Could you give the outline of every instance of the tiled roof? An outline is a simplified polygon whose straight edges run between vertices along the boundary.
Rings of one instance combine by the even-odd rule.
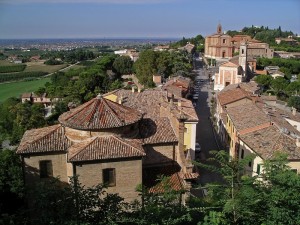
[[[237,130],[240,131],[250,128],[251,128],[264,124],[270,123],[270,118],[254,104],[251,102],[227,108],[226,110],[234,125]]]
[[[249,92],[249,94],[251,94],[259,90],[258,84],[256,82],[252,81],[248,82],[244,82],[237,84],[231,84],[225,87],[220,93],[223,92],[227,92],[225,91],[231,90],[236,88],[240,88],[247,92]]]
[[[191,180],[196,179],[200,176],[199,175],[198,173],[185,173],[183,174],[182,175],[183,179],[187,180]]]
[[[169,165],[165,166],[155,167],[144,168],[143,171],[143,185],[145,185],[148,189],[149,187],[149,192],[156,193],[163,193],[164,191],[164,187],[169,187],[173,190],[180,191],[178,190],[183,190],[183,180],[180,175],[180,167],[177,163],[173,165]],[[166,177],[170,177],[169,178],[165,184],[162,184],[160,180],[158,179],[162,176]]]
[[[132,108],[127,107],[123,105],[116,103],[102,97],[97,97],[70,111],[63,114],[59,117],[59,122],[64,125],[75,129],[90,130],[95,130],[100,129],[122,127],[134,123],[140,120],[142,116],[142,114]]]
[[[118,99],[122,98],[123,102],[123,105],[128,107],[133,108],[146,115],[143,117],[149,118],[158,117],[160,113],[160,104],[159,104],[162,100],[163,99],[167,98],[167,92],[166,92],[159,90],[146,90],[142,92],[133,92],[129,90],[120,89],[112,93],[118,97]]]
[[[21,98],[30,98],[32,94],[33,93],[23,93],[21,96]]]
[[[232,62],[226,62],[222,64],[221,63],[220,67],[238,67],[240,66]]]
[[[68,160],[72,162],[86,161],[90,161],[108,159],[128,158],[135,157],[141,157],[146,155],[142,147],[141,143],[137,143],[137,140],[128,140],[115,136],[111,135],[107,136],[94,137],[84,142],[78,143],[70,147],[68,155]]]
[[[230,103],[246,98],[250,98],[247,92],[246,92],[242,89],[238,87],[238,88],[233,89],[226,91],[222,91],[217,94],[217,97],[221,105],[223,106]]]
[[[66,151],[67,149],[71,144],[71,143],[66,137],[64,132],[64,128],[60,125],[53,125],[55,126],[46,127],[37,129],[27,130],[24,135],[18,148],[17,151],[18,154],[36,153],[49,152],[57,152]]]
[[[274,126],[271,126],[266,128],[256,131],[242,135],[240,135],[241,140],[246,143],[249,147],[264,159],[269,159],[273,157],[275,152],[282,152],[288,154],[288,159],[300,159],[300,148],[296,146],[296,140],[280,132],[278,128]]]
[[[175,142],[177,142],[178,141],[174,131],[168,118],[157,118],[153,119],[147,118],[142,120],[140,127],[141,135],[143,139],[145,144],[168,143]]]

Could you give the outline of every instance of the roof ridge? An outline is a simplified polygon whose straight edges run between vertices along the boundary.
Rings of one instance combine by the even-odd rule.
[[[86,147],[93,143],[95,140],[99,138],[100,137],[91,137],[91,139],[87,141],[87,144],[86,144],[74,154],[69,158],[67,159],[70,160],[75,157],[80,153],[86,149]],[[83,142],[78,142],[81,143]]]
[[[52,134],[58,129],[62,127],[61,124],[58,124],[53,126],[58,126],[51,131],[45,135],[37,139],[32,141],[33,142],[29,142],[30,145],[37,142],[38,141],[46,137],[47,136],[51,135]],[[41,128],[36,128],[39,129]]]
[[[121,138],[115,135],[109,135],[112,137],[118,140],[124,144],[139,151],[139,152],[144,153],[144,152],[134,146],[129,144],[130,143],[125,142],[124,139]]]
[[[122,124],[124,123],[125,125],[125,117],[124,115],[124,119],[122,122],[121,118],[118,117],[117,114],[113,108],[109,106],[108,102],[107,101],[107,100],[113,103],[113,104],[117,104],[119,108],[119,104],[115,102],[111,101],[107,99],[106,98],[104,102],[103,100],[103,105],[105,105],[110,110],[111,114],[114,118],[115,119],[121,123]]]
[[[88,120],[87,123],[89,126],[91,123],[91,119],[92,121],[93,116],[95,113],[97,108],[100,104],[100,99],[95,98],[94,103],[95,101],[95,103],[92,110],[91,109],[90,115],[87,116],[88,119],[86,120]]]
[[[92,101],[96,99],[94,97],[94,99],[87,102],[80,106],[78,107],[82,107],[77,110],[76,109],[72,112],[71,110],[70,113],[71,111],[70,115],[66,116],[64,119],[64,120],[68,120],[69,119],[75,115],[79,112],[80,112],[88,106],[92,104],[94,101]]]

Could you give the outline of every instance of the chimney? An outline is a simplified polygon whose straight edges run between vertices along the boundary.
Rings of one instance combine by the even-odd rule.
[[[296,146],[299,147],[300,147],[300,142],[299,138],[296,138]]]
[[[132,87],[132,93],[136,92],[135,91],[135,87],[133,85]]]
[[[292,113],[295,117],[297,111],[296,108],[292,107]]]
[[[178,100],[178,106],[181,107],[182,105],[182,101],[180,100]]]
[[[123,99],[122,95],[119,99],[118,103],[121,104],[123,104]]]
[[[141,89],[138,85],[138,93],[142,92],[141,91]]]

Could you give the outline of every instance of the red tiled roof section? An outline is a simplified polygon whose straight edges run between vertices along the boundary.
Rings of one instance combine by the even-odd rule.
[[[87,161],[91,161],[109,159],[140,157],[145,156],[145,153],[142,147],[142,145],[137,143],[137,140],[129,140],[123,139],[119,137],[110,135],[110,136],[94,137],[83,143],[74,144],[69,150],[68,156],[68,160],[72,162]]]
[[[232,89],[225,92],[222,92],[218,93],[217,97],[221,105],[223,106],[230,103],[237,101],[244,98],[250,98],[246,92],[243,89],[239,88],[234,88],[236,89]]]
[[[276,126],[271,126],[266,128],[249,133],[240,136],[241,140],[246,143],[249,147],[264,159],[271,159],[274,155],[275,152],[282,152],[287,154],[289,159],[300,159],[300,148],[296,144],[296,140],[282,133]]]
[[[161,118],[151,119],[147,118],[149,119],[144,119],[142,123],[141,124],[141,135],[143,139],[145,144],[166,143],[176,142],[178,141],[174,131],[168,118]]]
[[[95,98],[71,111],[67,112],[63,114],[59,117],[59,122],[64,125],[75,129],[86,130],[94,130],[120,127],[135,123],[141,119],[142,116],[143,115],[136,110],[114,102],[104,98],[100,96]]]
[[[28,130],[25,133],[17,150],[18,155],[19,154],[36,153],[51,152],[62,152],[67,150],[67,149],[71,144],[71,142],[66,137],[64,132],[64,128],[60,125],[56,125],[52,126],[43,128]]]
[[[150,188],[149,191],[151,193],[164,193],[164,192],[169,190],[178,191],[184,191],[184,188],[182,178],[180,177],[180,173],[174,173],[174,174],[162,181],[156,185]]]
[[[227,113],[232,121],[236,129],[240,132],[244,132],[249,129],[259,127],[265,125],[267,126],[269,124],[270,126],[270,118],[261,110],[254,104],[251,102],[227,108]]]

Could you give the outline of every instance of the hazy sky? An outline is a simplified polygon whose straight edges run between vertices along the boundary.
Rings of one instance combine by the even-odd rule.
[[[259,25],[269,26],[269,28],[276,28],[280,25],[283,30],[291,30],[295,33],[300,34],[300,0],[0,0],[0,38],[66,38],[141,37],[175,37],[177,38],[194,36],[198,34],[207,35],[215,32],[217,24],[220,20],[224,30],[241,30],[244,26]]]

